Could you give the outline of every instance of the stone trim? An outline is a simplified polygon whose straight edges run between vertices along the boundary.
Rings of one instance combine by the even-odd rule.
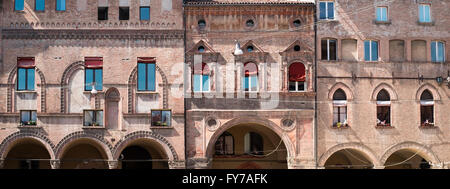
[[[384,89],[389,93],[391,101],[396,100],[398,99],[397,94],[394,88],[390,85],[386,83],[380,83],[374,90],[371,97],[371,100],[375,101],[377,100],[377,96],[379,92],[383,89]]]
[[[41,142],[42,142],[44,146],[49,145],[51,151],[49,151],[49,155],[52,157],[54,156],[54,152],[55,146],[49,138],[42,132],[38,130],[27,130],[25,131],[19,131],[12,134],[11,134],[4,139],[0,145],[0,157],[2,158],[6,157],[6,153],[7,147],[11,145],[14,141],[21,139],[28,138],[32,138],[37,139]]]
[[[319,157],[318,161],[318,165],[319,167],[323,167],[328,159],[336,152],[345,149],[350,149],[359,151],[364,156],[368,159],[373,166],[377,166],[381,165],[378,160],[377,157],[372,149],[361,143],[355,142],[351,142],[347,143],[344,143],[338,144],[330,148]]]
[[[437,164],[442,163],[439,159],[431,149],[429,145],[421,144],[416,142],[410,141],[404,141],[406,142],[397,143],[387,149],[380,158],[380,163],[384,166],[387,160],[391,155],[400,150],[407,149],[413,150],[415,152],[419,155],[426,159],[427,161],[431,161],[432,163]]]
[[[73,73],[78,70],[84,70],[84,61],[79,61],[71,64],[67,67],[66,68],[61,78],[60,86],[61,90],[60,107],[60,112],[63,113],[68,113],[67,106],[67,94],[68,90],[66,87],[68,86],[69,80]]]
[[[110,150],[104,152],[109,156],[108,159],[112,159],[112,155],[113,147],[103,136],[99,134],[94,131],[78,131],[70,134],[66,136],[58,143],[54,149],[56,158],[60,158],[63,148],[68,144],[78,139],[85,138],[91,139],[98,142],[102,145],[106,146],[109,149],[103,149],[106,150]]]
[[[123,150],[129,142],[130,142],[137,139],[142,139],[142,138],[146,139],[150,139],[156,141],[169,149],[171,154],[166,154],[169,156],[169,160],[172,161],[179,161],[179,158],[175,150],[175,149],[166,138],[157,133],[148,131],[138,131],[128,134],[118,141],[114,147],[113,146],[112,150],[114,157],[118,157],[120,155],[121,151],[118,150]],[[168,152],[166,151],[166,153],[170,153]],[[170,158],[172,155],[172,159]]]

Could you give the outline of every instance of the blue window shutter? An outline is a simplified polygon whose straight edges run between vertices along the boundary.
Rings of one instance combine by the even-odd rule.
[[[155,64],[148,64],[147,66],[148,82],[147,80],[148,90],[153,91],[157,90],[156,89],[156,85],[155,72]]]
[[[247,77],[244,77],[243,84],[244,90],[248,90],[249,88],[249,76],[245,76]]]
[[[95,72],[95,86],[96,90],[102,90],[102,69],[96,69]]]
[[[425,5],[424,8],[425,16],[424,20],[426,21],[424,22],[431,22],[430,15],[430,6]]]
[[[321,2],[319,3],[320,9],[320,19],[326,19],[326,4],[325,2]]]
[[[64,4],[66,4],[65,0],[57,0],[57,5],[56,10],[59,11],[65,11],[66,9],[66,5]]]
[[[202,91],[209,91],[209,75],[205,75],[201,76],[203,77],[203,84],[202,84],[203,86]]]
[[[445,61],[444,50],[444,43],[442,42],[438,42],[438,56],[437,58],[439,62],[443,62]]]
[[[27,81],[27,89],[30,90],[34,90],[35,88],[35,72],[34,68],[30,69],[27,69],[28,74],[27,79],[28,83]]]
[[[26,88],[26,69],[22,68],[19,68],[18,71],[17,82],[18,90],[25,90]]]
[[[365,61],[370,61],[370,41],[364,41],[364,57]]]
[[[193,83],[194,85],[194,91],[196,92],[201,91],[201,77],[203,76],[196,74],[194,76],[194,81],[193,79],[194,83]]]
[[[150,20],[150,8],[148,7],[141,7],[140,10],[140,20]]]
[[[436,42],[432,41],[434,42],[431,42],[431,58],[432,62],[437,62],[436,51],[437,50],[436,47]]]
[[[419,5],[419,20],[420,22],[424,22],[425,20],[424,19],[424,15],[423,17],[424,13],[424,6],[423,5]]]
[[[85,69],[85,90],[88,91],[92,90],[93,77],[94,73],[93,74],[93,69]]]
[[[20,10],[24,10],[24,0],[14,0],[15,2],[15,9],[16,11]]]
[[[371,43],[372,49],[371,49],[372,51],[372,61],[378,61],[378,42],[376,41],[372,41],[372,45]]]
[[[382,20],[381,16],[382,12],[381,14],[382,10],[381,7],[377,7],[376,13],[377,21],[381,21]]]
[[[332,2],[328,2],[327,6],[328,4],[328,19],[334,19],[334,3]]]
[[[45,0],[36,0],[35,3],[36,3],[35,7],[36,11],[44,11],[45,9]]]
[[[137,80],[138,84],[138,89],[139,91],[146,90],[146,69],[145,64],[141,63],[138,63],[138,79],[137,77],[138,81]]]
[[[251,78],[251,86],[252,90],[253,88],[257,88],[258,84],[258,79],[257,75],[252,75]]]

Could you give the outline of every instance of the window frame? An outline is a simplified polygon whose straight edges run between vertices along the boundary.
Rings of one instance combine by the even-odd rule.
[[[203,92],[210,92],[211,90],[211,81],[210,81],[211,79],[209,74],[196,74],[194,72],[193,77],[193,83],[194,83],[193,87],[193,91],[196,92],[200,93]],[[196,86],[195,77],[196,75],[199,76],[200,76],[200,89],[199,91],[195,90]],[[205,90],[204,87],[204,83],[203,85],[204,80],[203,80],[206,75],[208,77],[208,81],[207,86],[208,84],[208,90]]]
[[[151,19],[151,15],[150,17],[151,13],[150,6],[140,6],[139,9],[139,19],[142,21],[150,21]],[[142,9],[145,9],[143,8],[148,8],[148,19],[142,19],[142,18],[143,12],[142,14]]]
[[[388,22],[389,20],[389,11],[388,13],[389,9],[388,6],[377,6],[376,9],[376,21],[381,22]],[[381,15],[377,15],[379,14],[378,10],[380,9],[383,10],[383,9],[385,10],[385,14],[384,15],[382,10],[381,12]],[[378,17],[379,18],[378,16],[382,17],[381,18],[379,21]],[[385,19],[383,19],[383,16],[385,16]]]
[[[245,92],[256,92],[256,93],[260,91],[259,86],[259,71],[258,64],[254,62],[248,62],[244,64],[243,65],[243,75],[242,79],[243,79],[241,83],[242,85],[242,90]],[[252,74],[246,75],[245,72],[245,65],[247,64],[254,64],[256,68],[256,74]],[[256,90],[251,90],[252,88],[252,76],[256,77],[256,87],[255,85]],[[247,77],[248,79],[248,91],[245,87],[245,81]]]
[[[327,43],[326,50],[327,48],[327,59],[323,59],[323,55],[321,54],[321,60],[324,61],[337,61],[338,59],[338,40],[333,38],[325,38],[321,39],[321,49],[322,47],[322,41],[324,41],[324,39]],[[330,51],[331,53],[330,48],[330,41],[335,41],[335,59],[333,60],[329,57],[331,57]],[[320,52],[322,53],[322,51]]]
[[[380,42],[379,40],[364,40],[364,61],[367,62],[378,62],[380,58]],[[373,53],[373,49],[372,47],[374,42],[378,43],[377,44],[377,56],[376,60],[373,60],[373,56],[372,58]],[[365,51],[366,53],[365,44],[368,41],[369,43],[369,60],[366,60],[366,56]]]
[[[343,128],[349,127],[348,120],[348,105],[347,107],[348,102],[347,95],[343,89],[339,88],[340,89],[335,90],[333,94],[332,103],[332,116],[333,114],[332,121],[332,127],[334,128],[338,128],[345,127]],[[341,98],[336,98],[335,96],[337,92],[338,92],[340,91],[342,92],[344,96],[341,100]],[[345,119],[343,120],[341,120],[341,109],[345,109]],[[335,115],[335,108],[338,108],[337,117],[337,121],[335,124],[335,119],[334,121]]]
[[[67,7],[66,2],[66,0],[56,0],[55,3],[55,7],[56,5],[55,10],[58,11],[62,12],[66,11]],[[61,3],[59,2],[64,2],[64,8],[60,10],[58,8],[58,3]]]
[[[25,109],[19,111],[20,115],[20,126],[37,126],[37,110]],[[28,112],[30,120],[29,120],[26,122],[34,121],[34,124],[24,124],[24,122],[22,120],[22,113],[24,112]],[[36,117],[36,119],[34,120],[32,119],[33,115],[33,111],[35,113]]]
[[[318,10],[319,14],[319,20],[336,20],[336,14],[335,5],[335,1],[319,1],[319,12]],[[321,3],[325,3],[325,18],[321,18],[320,15],[321,13],[320,9],[320,5]],[[328,11],[328,7],[331,2],[333,5],[333,18],[328,18],[331,16],[327,14],[330,12]]]
[[[172,110],[170,109],[151,109],[150,114],[150,126],[153,127],[172,127],[172,116],[173,118]],[[163,111],[167,111],[170,112],[170,120],[168,122],[170,122],[166,125],[160,124],[162,125],[154,125],[153,118],[153,112],[156,112],[154,111],[159,111],[161,116],[161,119],[162,121]],[[167,120],[165,121],[167,122]]]
[[[118,10],[119,14],[119,21],[123,21],[130,20],[130,8],[128,5],[127,7],[125,6],[122,7],[122,6],[117,7],[119,8],[119,12]],[[128,15],[124,15],[120,14],[122,11],[126,11],[124,12]]]
[[[45,12],[45,3],[46,5],[45,0],[43,0],[43,5],[44,3],[43,8],[44,9],[40,10],[36,9],[38,8],[38,1],[40,0],[35,0],[35,7],[34,11],[39,12]]]
[[[105,119],[104,110],[102,109],[83,109],[83,126],[86,127],[103,127],[105,126],[104,119]],[[92,121],[92,125],[86,125],[86,112],[89,112],[87,111],[91,111],[93,112],[93,116],[91,117],[94,119],[90,121]],[[103,124],[94,125],[94,123],[99,123],[97,119],[97,112],[102,112],[101,123]]]
[[[226,131],[220,135],[215,144],[215,150],[214,155],[235,155],[235,145],[234,136],[230,133]],[[232,150],[231,152],[227,151],[226,145],[227,143],[226,138],[227,136],[231,136],[232,144]],[[219,141],[223,143],[220,143],[220,144],[223,151],[222,153],[217,153],[217,148],[216,150],[217,143],[222,137],[223,139],[223,141]]]
[[[419,12],[418,10],[419,18],[419,22],[422,23],[431,23],[432,21],[432,15],[431,4],[429,3],[420,3],[419,6]],[[426,20],[426,16],[428,16],[424,13],[426,12],[424,8],[423,15],[420,15],[421,10],[420,12],[421,7],[428,7],[429,11],[429,16],[428,14],[429,20]],[[423,21],[422,19],[423,17]]]
[[[446,54],[445,42],[443,41],[435,40],[437,41],[431,41],[430,45],[431,49],[430,56],[431,54],[431,62],[436,63],[444,63],[446,60],[445,54]],[[442,45],[442,53],[443,51],[442,57],[442,61],[437,60],[439,56],[439,46],[440,42]],[[434,57],[435,55],[435,60],[433,60],[433,42],[435,45],[435,50]]]
[[[146,91],[153,92],[157,92],[157,86],[156,69],[156,63],[150,63],[140,62],[138,61],[137,77],[138,75],[139,77],[139,64],[144,64],[145,66],[145,89],[143,90],[139,89],[139,78],[137,78],[137,87],[136,85],[137,91],[142,92]],[[150,90],[149,88],[149,84],[148,79],[149,79],[148,66],[149,64],[153,64],[155,68],[154,71],[154,90]]]
[[[25,0],[14,0],[14,11],[18,11],[23,12],[25,7]],[[16,9],[17,7],[17,1],[21,1],[22,2],[21,6],[22,4],[21,8],[23,9]]]
[[[264,137],[260,134],[256,132],[250,131],[244,135],[244,154],[251,155],[263,155],[265,154],[264,149]],[[256,136],[260,139],[259,144],[262,146],[259,146],[261,149],[255,152],[252,152],[252,147],[254,146],[258,146],[258,144],[254,144],[255,139],[252,140],[253,136],[254,137]],[[248,136],[248,142],[246,138],[246,137]],[[248,145],[248,149],[245,148],[247,148],[246,146]]]
[[[89,90],[86,87],[88,86],[86,82],[87,72],[87,70],[93,70],[93,75],[92,80],[94,84],[94,88],[98,91],[102,91],[103,89],[103,67],[99,68],[89,68],[85,67],[84,72],[84,91],[90,91],[92,90],[92,88]],[[97,86],[96,77],[96,70],[101,70],[102,72],[102,80],[101,89],[97,89],[96,86]]]
[[[101,6],[97,7],[97,21],[105,21],[109,19],[109,8],[108,6],[100,7]],[[106,12],[104,16],[105,16],[105,19],[100,19],[100,9],[104,9]]]
[[[303,63],[299,62],[294,62],[289,65],[287,71],[288,69],[288,91],[291,92],[306,92],[307,90],[307,77],[306,79],[307,74],[307,70],[305,65]],[[305,68],[305,81],[302,82],[296,81],[290,81],[289,76],[290,78],[290,69],[289,69],[292,64],[298,64],[297,63],[299,64],[303,64],[303,65]],[[291,82],[293,83],[295,82],[295,90],[290,90],[290,84]],[[298,85],[301,83],[303,83],[303,88],[304,88],[303,90],[299,90],[298,87]]]
[[[16,90],[19,91],[35,91],[36,89],[36,73],[35,67],[31,68],[29,68],[17,67],[16,86]],[[19,71],[20,69],[24,69],[25,71],[25,76],[24,81],[25,79],[25,89],[19,89],[19,81],[21,80],[19,76]],[[29,70],[33,70],[34,74],[33,74],[35,78],[33,80],[33,89],[29,89],[29,84],[28,86],[29,79],[31,76],[29,78],[28,73]]]

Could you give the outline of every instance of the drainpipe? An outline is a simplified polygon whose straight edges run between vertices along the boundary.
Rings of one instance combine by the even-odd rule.
[[[314,126],[313,124],[314,130],[314,134],[313,138],[314,142],[314,155],[316,170],[318,167],[318,137],[317,130],[318,132],[317,125],[317,78],[318,78],[317,75],[317,23],[317,5],[315,4],[313,12],[314,14],[314,61],[314,90],[315,94],[314,109]]]
[[[185,163],[185,167],[186,169],[188,165],[187,144],[187,117],[186,115],[187,111],[186,107],[187,103],[186,97],[187,96],[183,95],[184,107],[184,149]],[[183,40],[184,38],[183,52],[184,56],[183,61],[183,68],[185,68],[186,60],[186,18],[184,2],[183,0],[182,15],[183,13],[183,29],[184,33]],[[184,83],[183,88],[183,94],[187,93],[185,88],[187,83]],[[187,70],[183,70],[183,81],[185,81],[185,71]]]

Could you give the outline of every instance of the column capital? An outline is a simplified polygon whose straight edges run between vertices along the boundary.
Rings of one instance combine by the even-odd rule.
[[[117,169],[118,167],[118,162],[120,161],[116,160],[109,160],[108,163],[109,169]]]
[[[185,161],[183,160],[170,160],[168,163],[170,169],[183,169],[187,166],[185,166]]]
[[[4,159],[0,159],[0,168],[1,170],[4,166],[5,159],[4,161]]]
[[[60,167],[61,161],[58,159],[53,159],[55,160],[50,160],[50,164],[52,169],[60,169]]]
[[[207,158],[191,158],[189,159],[188,160],[188,168],[191,169],[206,169],[210,168],[211,164],[211,159]]]

